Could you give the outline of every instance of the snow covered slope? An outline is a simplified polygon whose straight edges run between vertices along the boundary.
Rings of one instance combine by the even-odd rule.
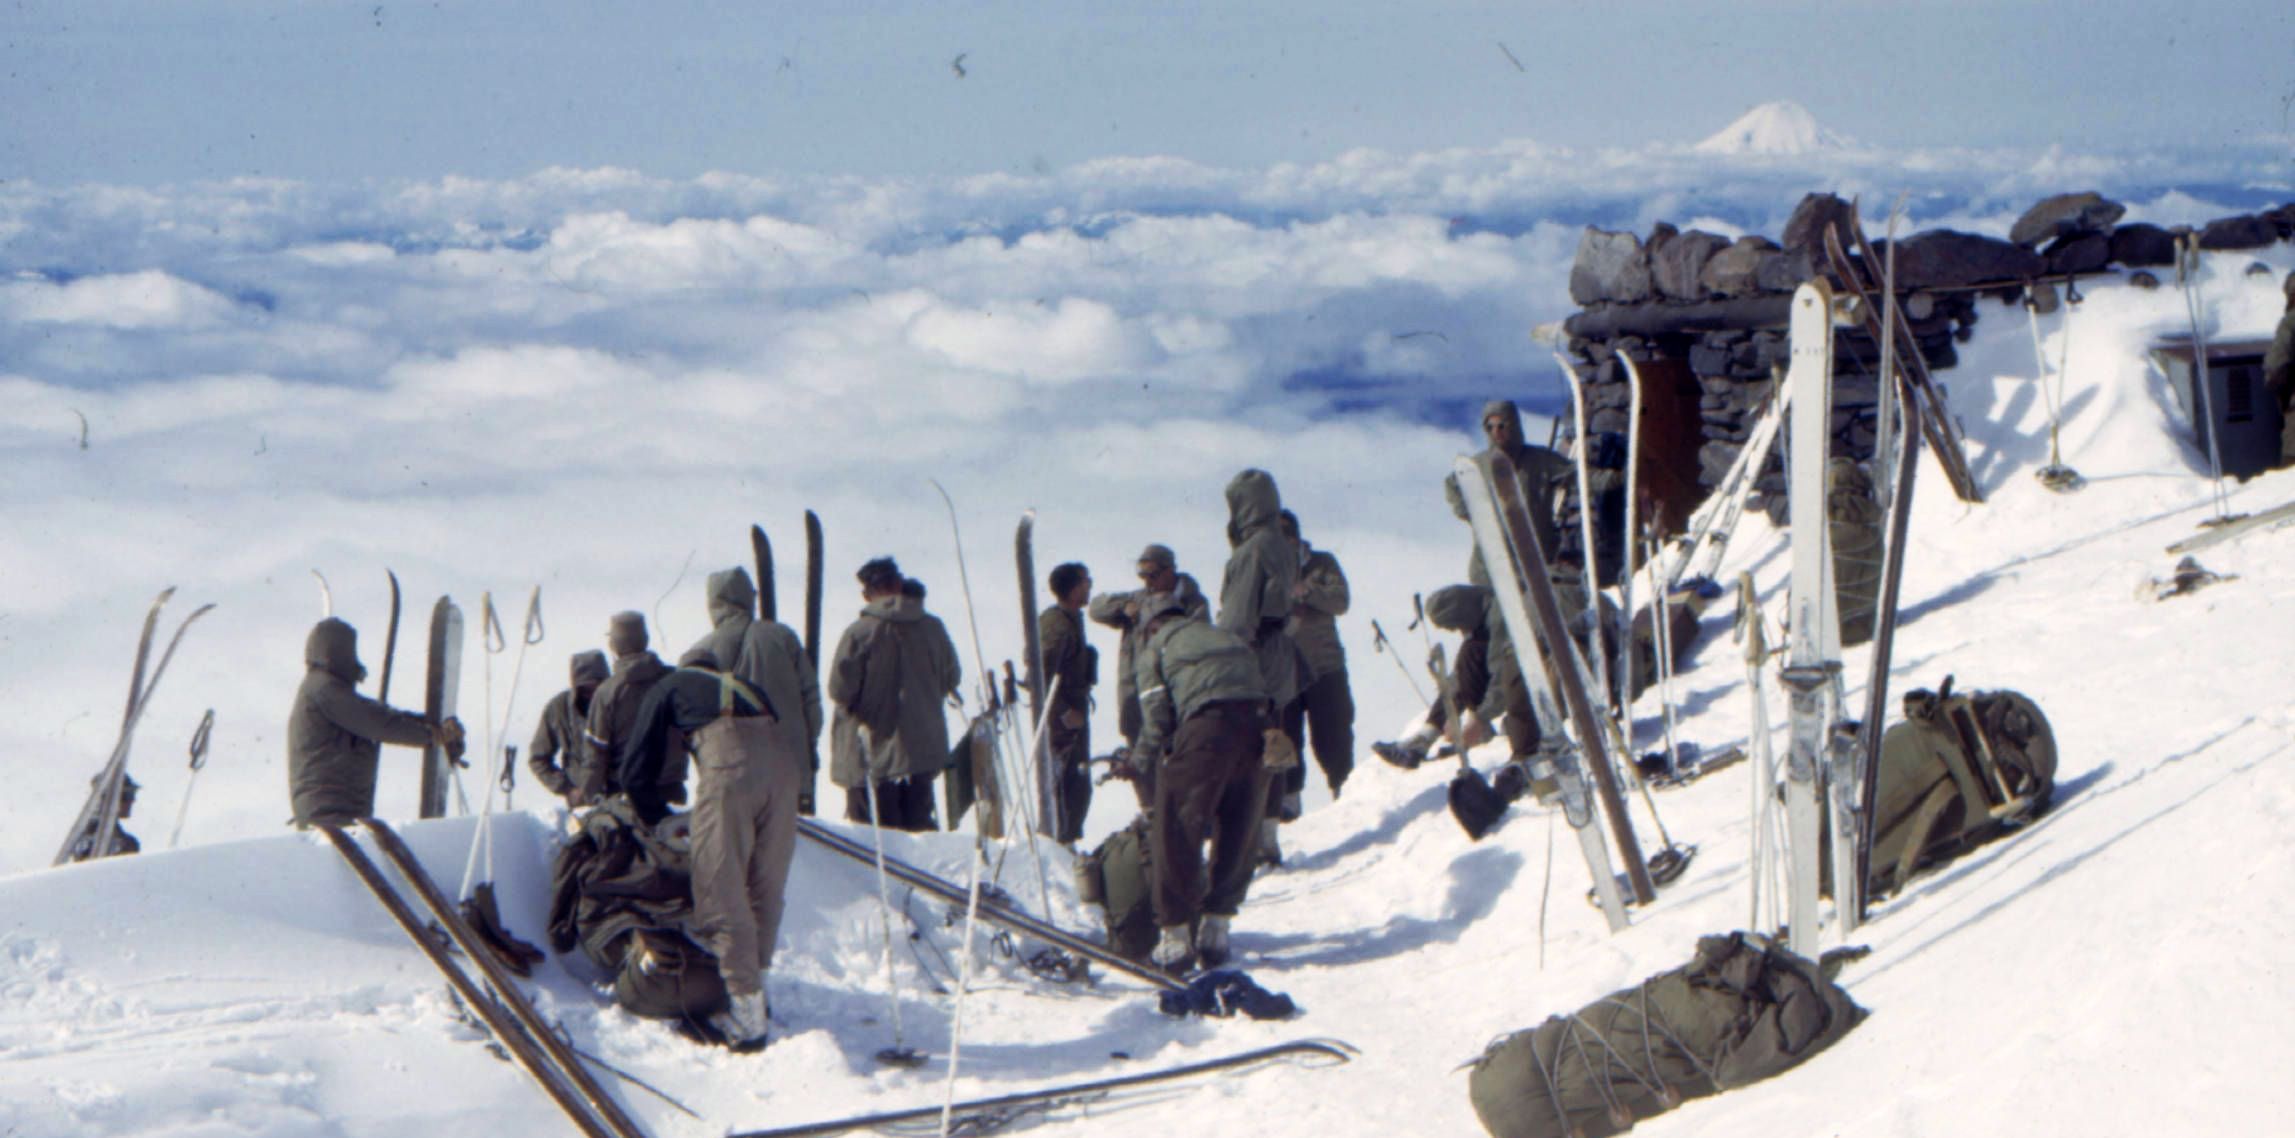
[[[1875,950],[1843,976],[1872,1019],[1802,1069],[1641,1123],[1638,1136],[2272,1134],[2295,1105],[2280,1059],[2295,994],[2284,982],[2295,921],[2275,900],[2295,888],[2295,719],[2284,686],[2295,659],[2295,528],[2254,534],[2202,556],[2235,580],[2164,603],[2137,594],[2208,511],[2202,465],[2140,350],[2184,321],[2180,296],[2100,284],[2073,316],[2045,318],[2049,359],[2071,338],[2064,459],[2090,479],[2079,494],[2053,495],[2030,476],[2044,458],[2045,414],[2021,312],[1991,305],[1947,382],[1991,502],[1962,506],[1924,469],[1909,556],[1895,683],[2022,689],[2051,715],[2063,754],[2056,808],[2025,832],[1978,851],[1883,903],[1858,939]],[[1155,1098],[1068,1109],[1051,1133],[1247,1133],[1276,1137],[1477,1133],[1458,1067],[1491,1038],[1683,961],[1697,935],[1742,926],[1747,909],[1745,767],[1658,796],[1668,829],[1701,850],[1692,868],[1621,936],[1606,936],[1574,850],[1549,816],[1522,807],[1488,840],[1470,844],[1443,809],[1444,763],[1406,774],[1367,760],[1343,797],[1287,831],[1288,867],[1259,881],[1236,931],[1246,967],[1307,1009],[1296,1024],[1166,1021],[1143,989],[1114,978],[1081,993],[1047,985],[991,949],[968,1007],[960,1094],[1167,1065],[1307,1034],[1346,1038],[1364,1052],[1344,1069],[1270,1069]],[[289,834],[0,879],[0,1133],[191,1135],[561,1134],[542,1097],[459,1021],[438,980],[319,841]],[[699,1120],[622,1083],[623,1098],[657,1135],[688,1137],[938,1101],[951,1022],[954,931],[934,903],[900,898],[921,938],[898,955],[909,1041],[937,1058],[914,1073],[877,1070],[868,1056],[889,1042],[868,875],[803,849],[773,990],[777,1043],[756,1057],[696,1049],[601,1004],[564,961],[544,965],[538,998],[580,1045],[687,1103]],[[1365,503],[1348,563],[1368,613],[1459,573],[1464,541],[1442,518],[1431,540],[1368,556],[1386,517],[1431,511],[1398,489],[1395,504]],[[1750,719],[1743,670],[1717,609],[1683,688],[1686,736],[1707,749],[1743,744]],[[514,929],[537,941],[551,831],[544,819],[499,819],[494,873]],[[2246,256],[2216,256],[2205,279],[2221,337],[2263,331],[2277,312],[2275,280],[2245,277]],[[1772,611],[1781,602],[1785,561],[1778,535],[1754,518],[1734,543],[1724,574],[1749,568]],[[410,824],[407,833],[441,880],[458,881],[472,822]],[[1354,682],[1389,709],[1408,704],[1388,665],[1358,644]],[[892,852],[958,873],[965,838],[892,839]],[[2280,471],[2233,490],[2239,511],[2295,500],[2295,474]],[[1264,440],[1277,464],[1312,465],[1325,427]],[[1419,453],[1463,444],[1429,438],[1389,452],[1423,491],[1441,469]],[[1005,866],[1004,885],[1033,905],[1039,885],[1022,847]],[[1060,918],[1083,928],[1058,854],[1045,874]],[[446,560],[454,532],[412,527],[396,539]],[[1655,737],[1656,707],[1637,707],[1643,745]],[[1653,848],[1655,827],[1637,802],[1634,822]]]

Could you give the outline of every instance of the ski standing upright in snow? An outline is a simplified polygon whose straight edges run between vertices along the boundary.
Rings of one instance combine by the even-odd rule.
[[[1786,381],[1792,392],[1789,483],[1791,546],[1788,659],[1781,676],[1790,693],[1791,725],[1787,770],[1787,809],[1790,837],[1788,932],[1791,950],[1814,959],[1819,950],[1820,831],[1823,824],[1819,790],[1830,759],[1839,712],[1840,646],[1826,500],[1826,470],[1830,436],[1831,302],[1829,289],[1819,280],[1801,285],[1791,305],[1791,363]],[[1843,849],[1841,826],[1849,820],[1847,811],[1835,810],[1835,863],[1853,865],[1853,841]]]
[[[753,524],[750,528],[752,555],[756,571],[756,618],[765,621],[778,621],[775,563],[770,539],[761,525]]]
[[[434,727],[455,716],[463,637],[463,616],[450,597],[441,596],[434,606],[429,630],[425,693],[425,719]],[[424,747],[419,809],[419,818],[445,817],[448,787],[453,773],[446,751],[435,739]]]
[[[1040,722],[1044,719],[1044,666],[1038,620],[1033,548],[1034,510],[1025,512],[1016,529],[1015,550],[1023,630],[1025,683],[1032,718]],[[1036,821],[1039,832],[1052,837],[1062,832],[1060,814],[1064,807],[1052,765],[1055,761],[1044,729],[1039,727],[1029,741],[1031,777],[1035,780]]]

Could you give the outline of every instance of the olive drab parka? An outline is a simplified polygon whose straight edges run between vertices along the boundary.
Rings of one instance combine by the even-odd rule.
[[[1292,607],[1287,630],[1299,647],[1307,672],[1300,681],[1303,688],[1321,677],[1346,672],[1345,652],[1335,621],[1350,608],[1350,592],[1346,577],[1336,557],[1303,541],[1298,544],[1303,558],[1300,571],[1301,594]]]
[[[1265,692],[1278,710],[1296,696],[1302,685],[1298,649],[1285,628],[1294,602],[1293,587],[1298,579],[1298,559],[1294,543],[1281,533],[1278,524],[1281,505],[1278,490],[1270,473],[1249,468],[1234,477],[1224,491],[1230,510],[1228,533],[1232,549],[1226,564],[1216,624],[1253,649]]]
[[[1575,464],[1552,449],[1524,442],[1509,455],[1514,464],[1535,534],[1550,560],[1559,550],[1560,533],[1553,506],[1556,486],[1574,485]],[[1476,422],[1476,432],[1482,434],[1482,424],[1495,414],[1511,418],[1516,437],[1522,437],[1521,414],[1518,405],[1512,400],[1495,400],[1486,404]],[[1453,515],[1463,522],[1468,518],[1465,503],[1455,472],[1445,477],[1445,496]],[[1488,589],[1493,583],[1482,561],[1479,545],[1471,550],[1467,575],[1470,582]]]
[[[345,822],[374,814],[381,743],[421,747],[431,741],[431,729],[422,715],[392,709],[355,691],[366,670],[357,661],[355,628],[340,619],[328,618],[315,625],[307,637],[305,656],[307,670],[290,713],[287,738],[291,802],[295,823]]]
[[[841,637],[828,668],[827,695],[833,707],[831,781],[851,790],[864,786],[863,727],[873,739],[873,752],[866,764],[869,779],[877,782],[935,774],[947,766],[950,750],[944,708],[945,700],[961,687],[961,669],[953,648],[926,623],[921,601],[896,594],[869,602]]]
[[[554,695],[541,712],[528,752],[529,768],[538,782],[561,797],[582,781],[582,765],[589,755],[583,737],[590,701],[598,687],[610,676],[610,664],[604,652],[592,649],[573,654],[569,662],[569,688]],[[592,690],[584,696],[579,690],[586,686]]]
[[[745,634],[752,624],[756,592],[749,574],[744,568],[736,567],[709,574],[706,584],[707,610],[713,627],[687,650],[706,649],[721,668],[732,669],[742,650]]]
[[[1142,730],[1135,671],[1146,618],[1138,609],[1152,594],[1145,589],[1101,594],[1092,599],[1086,611],[1093,622],[1120,630],[1117,658],[1116,685],[1119,704],[1119,733],[1128,741],[1136,741]],[[1193,575],[1178,573],[1176,594],[1189,616],[1209,620],[1209,605]]]
[[[1136,683],[1140,692],[1143,726],[1133,761],[1153,765],[1170,745],[1182,723],[1207,704],[1228,700],[1260,700],[1268,698],[1256,652],[1239,637],[1190,614],[1166,595],[1159,611],[1173,614],[1158,621],[1155,614],[1142,611],[1153,631],[1143,641],[1136,664]]]
[[[750,621],[731,667],[734,676],[759,689],[778,711],[773,730],[777,745],[792,754],[810,757],[815,754],[824,715],[817,673],[796,631],[776,621]]]

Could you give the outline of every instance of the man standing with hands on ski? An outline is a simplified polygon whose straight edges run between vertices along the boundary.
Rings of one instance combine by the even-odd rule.
[[[774,706],[757,688],[722,670],[707,647],[695,647],[645,694],[617,759],[618,777],[640,819],[653,826],[668,815],[664,772],[685,758],[672,752],[690,748],[697,773],[691,814],[691,871],[696,922],[702,943],[715,955],[732,1003],[718,1026],[736,1052],[763,1048],[769,1027],[762,977],[769,970],[784,906],[784,891],[797,833],[796,805],[807,759],[777,730]]]
[[[463,725],[452,716],[434,725],[418,713],[394,710],[355,691],[367,672],[357,659],[355,628],[332,616],[313,626],[305,646],[306,674],[297,694],[288,723],[288,772],[295,825],[305,828],[322,823],[345,824],[374,814],[381,744],[415,747],[438,744],[456,766],[466,768]]]
[[[1039,614],[1038,627],[1050,705],[1046,728],[1051,770],[1056,777],[1056,841],[1070,845],[1080,840],[1093,793],[1090,771],[1089,721],[1091,691],[1097,680],[1097,650],[1086,642],[1083,612],[1093,583],[1086,566],[1071,561],[1055,567],[1047,579],[1054,602]]]
[[[1125,741],[1128,771],[1118,771],[1130,781],[1142,810],[1153,806],[1153,760],[1136,747],[1143,726],[1135,672],[1145,619],[1141,611],[1144,601],[1155,594],[1175,594],[1190,615],[1208,620],[1210,607],[1194,577],[1176,570],[1176,554],[1166,545],[1149,543],[1136,559],[1136,571],[1143,588],[1132,591],[1105,593],[1091,599],[1087,613],[1094,622],[1120,630],[1117,670],[1120,733]]]
[[[1151,957],[1158,966],[1180,975],[1199,963],[1214,968],[1229,958],[1229,923],[1246,898],[1266,799],[1263,753],[1270,731],[1269,703],[1254,650],[1240,638],[1193,615],[1174,594],[1157,593],[1143,600],[1145,623],[1136,667],[1143,722],[1139,753],[1152,758],[1156,771],[1151,828],[1152,901],[1160,936]],[[1213,848],[1207,873],[1202,852],[1206,838]]]

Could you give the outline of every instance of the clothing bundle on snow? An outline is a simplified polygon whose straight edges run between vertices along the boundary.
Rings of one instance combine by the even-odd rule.
[[[1477,1115],[1493,1138],[1605,1138],[1685,1101],[1756,1082],[1796,1066],[1841,1038],[1866,1015],[1818,964],[1786,951],[1754,933],[1701,937],[1692,962],[1492,1043],[1473,1065],[1468,1091]]]
[[[1877,896],[1897,888],[1919,867],[1946,860],[2028,821],[2045,811],[2052,798],[2057,760],[2056,744],[2047,718],[2029,697],[2014,691],[1954,692],[1949,676],[1937,691],[1915,690],[1904,696],[1905,720],[1889,728],[1883,736],[1873,816],[1874,833],[1867,879],[1867,896]]]
[[[616,976],[616,1001],[635,1015],[702,1023],[726,1006],[726,991],[714,957],[686,936],[683,929],[693,915],[689,852],[642,823],[624,800],[614,799],[585,817],[577,834],[561,849],[553,869],[552,896],[547,933],[552,948],[562,954],[579,948],[594,965]]]
[[[1296,1003],[1285,994],[1271,992],[1258,985],[1242,972],[1231,970],[1216,970],[1199,975],[1184,989],[1165,990],[1159,997],[1159,1011],[1170,1016],[1231,1017],[1239,1012],[1251,1019],[1287,1019],[1299,1012]]]

